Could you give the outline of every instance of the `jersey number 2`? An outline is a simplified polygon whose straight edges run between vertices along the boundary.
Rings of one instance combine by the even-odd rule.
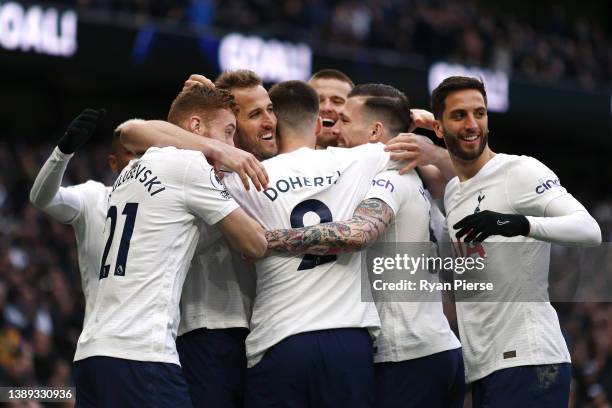
[[[126,271],[126,265],[130,242],[134,228],[135,220],[138,208],[138,203],[126,203],[122,213],[126,218],[116,260],[114,275],[120,276],[124,276]],[[104,248],[100,269],[99,280],[108,277],[110,265],[106,265],[107,256],[111,247],[115,231],[117,220],[117,206],[111,206],[108,211],[106,219],[110,218],[111,222],[110,229],[110,233]]]
[[[290,223],[293,228],[299,228],[304,227],[304,215],[309,212],[314,212],[320,217],[320,223],[330,222],[333,221],[332,215],[330,209],[321,201],[313,199],[304,201],[295,206],[290,215]],[[326,263],[332,262],[337,260],[337,255],[318,255],[306,254],[303,258],[297,270],[307,270]]]

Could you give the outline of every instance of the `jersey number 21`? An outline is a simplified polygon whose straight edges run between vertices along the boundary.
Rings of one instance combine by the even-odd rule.
[[[114,271],[114,275],[119,276],[124,276],[126,272],[126,266],[128,253],[138,207],[138,203],[126,203],[122,213],[126,218],[116,259],[116,265]],[[105,245],[101,262],[99,280],[108,277],[110,265],[106,265],[107,257],[111,247],[117,222],[117,206],[111,206],[108,211],[106,219],[110,218],[111,222],[110,229],[110,233]]]

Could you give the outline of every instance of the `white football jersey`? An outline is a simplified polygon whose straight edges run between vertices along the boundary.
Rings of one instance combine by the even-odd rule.
[[[460,343],[452,331],[443,312],[441,295],[438,291],[432,295],[424,291],[404,291],[399,298],[374,291],[374,297],[381,321],[381,332],[377,340],[377,351],[374,356],[374,362],[396,362],[418,358],[460,347]],[[430,239],[430,211],[434,209],[419,177],[415,171],[402,175],[394,171],[387,171],[376,175],[365,198],[377,198],[389,205],[394,213],[394,218],[384,234],[378,240],[376,248],[380,248],[391,257],[397,252],[414,258],[437,255],[436,246]],[[438,282],[438,275],[422,268],[406,278],[412,281],[426,280],[432,282]]]
[[[104,229],[108,198],[111,188],[101,183],[89,180],[85,183],[64,188],[77,195],[81,202],[79,214],[69,222],[75,232],[78,257],[78,262],[85,301],[84,327],[92,311],[98,286],[100,262],[104,241],[103,231]]]
[[[455,279],[477,280],[493,283],[495,290],[474,292],[464,301],[457,301],[456,308],[468,383],[480,379],[498,370],[510,367],[570,362],[570,356],[559,326],[558,316],[548,300],[548,276],[551,244],[521,236],[516,237],[490,236],[484,243],[467,245],[457,242],[452,226],[467,216],[479,211],[488,210],[501,213],[531,216],[545,216],[547,205],[558,197],[568,194],[552,171],[533,157],[497,154],[472,178],[463,182],[455,178],[448,183],[445,194],[445,206],[447,213],[447,222],[455,253],[461,257],[486,256],[483,270],[466,271],[463,275],[455,274]]]
[[[243,259],[242,255],[232,250],[223,236],[217,228],[213,226],[202,225],[196,250],[183,287],[180,304],[181,316],[178,332],[179,336],[196,329],[203,328],[214,329],[237,328],[249,328],[253,300],[255,292],[255,267]]]
[[[141,361],[152,361],[179,364],[175,343],[179,319],[179,300],[185,276],[197,244],[200,218],[210,225],[215,224],[237,208],[237,204],[221,186],[213,183],[209,176],[211,167],[200,152],[181,150],[171,147],[149,149],[140,159],[134,160],[123,170],[115,182],[109,200],[100,270],[100,281],[93,311],[79,339],[75,361],[94,356],[106,356]]]
[[[304,332],[336,328],[360,327],[378,329],[380,324],[375,304],[361,301],[360,253],[324,256],[275,254],[258,262],[256,292],[251,321],[251,331],[246,341],[248,365],[253,366],[260,360],[267,349],[289,336]],[[263,162],[270,179],[268,189],[258,193],[253,187],[248,193],[235,173],[226,178],[226,184],[238,203],[267,230],[295,228],[336,220],[349,219],[368,190],[374,175],[385,169],[390,160],[382,144],[369,144],[351,149],[335,148],[320,150],[302,148],[287,154],[282,154]]]

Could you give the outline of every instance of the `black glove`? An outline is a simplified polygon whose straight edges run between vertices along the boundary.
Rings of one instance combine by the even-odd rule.
[[[106,111],[103,109],[96,110],[92,109],[85,109],[71,122],[63,136],[59,140],[57,145],[64,154],[69,154],[73,153],[89,139],[93,134],[98,123],[102,120],[105,115]]]
[[[504,214],[486,210],[470,215],[468,215],[452,227],[459,230],[456,234],[456,238],[460,241],[462,236],[465,236],[464,242],[482,242],[488,237],[494,235],[499,235],[507,237],[512,237],[521,235],[525,236],[529,234],[530,229],[530,225],[526,217],[522,215],[512,214]]]

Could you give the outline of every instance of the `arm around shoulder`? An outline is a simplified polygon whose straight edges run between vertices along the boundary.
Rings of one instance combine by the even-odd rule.
[[[216,224],[220,230],[234,248],[248,257],[257,259],[264,256],[267,248],[267,244],[263,228],[253,219],[244,212],[241,208],[237,208]]]

